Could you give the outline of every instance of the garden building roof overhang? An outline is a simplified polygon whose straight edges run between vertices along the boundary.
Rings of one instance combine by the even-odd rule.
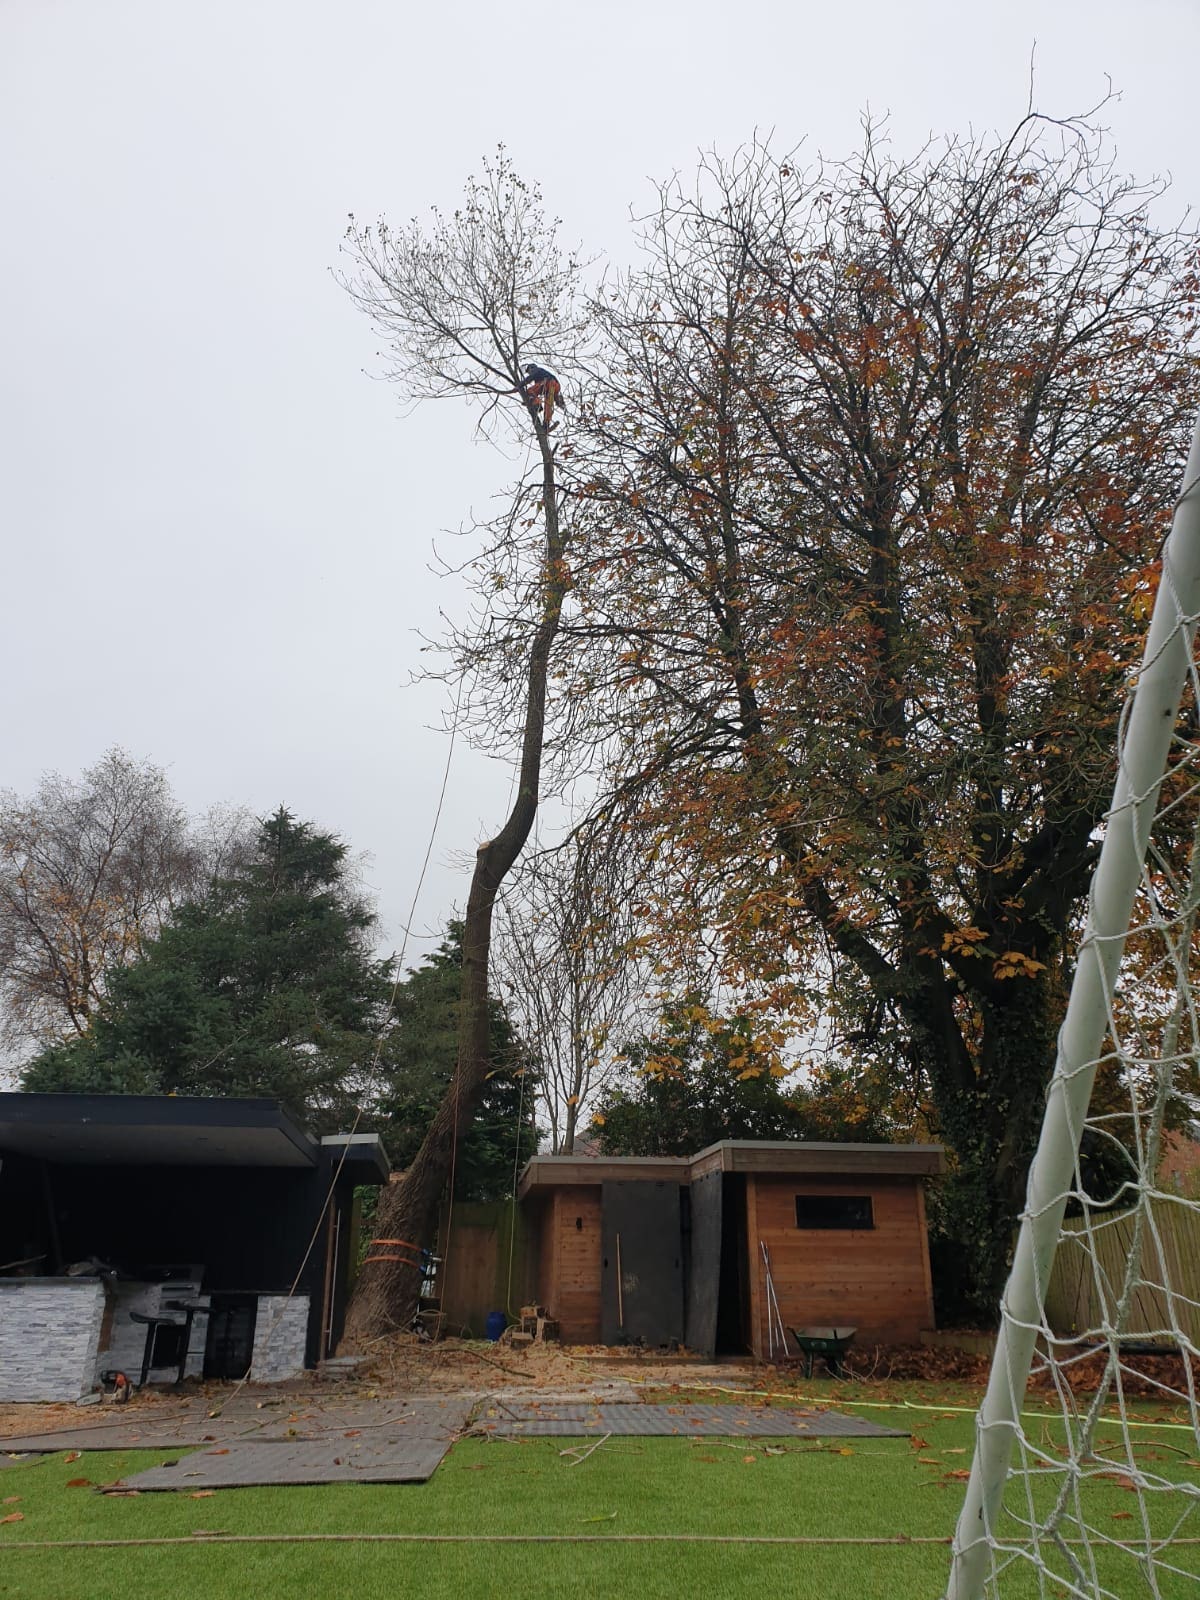
[[[531,1159],[522,1172],[518,1186],[518,1198],[566,1186],[593,1185],[615,1181],[672,1181],[685,1184],[714,1171],[776,1175],[844,1177],[930,1177],[945,1170],[943,1146],[935,1144],[900,1144],[805,1141],[764,1141],[734,1140],[715,1143],[691,1157],[624,1157],[538,1156]]]
[[[316,1141],[274,1099],[144,1095],[96,1095],[0,1092],[0,1154],[20,1155],[57,1163],[148,1166],[232,1166],[313,1169],[324,1159],[336,1162],[343,1157],[359,1182],[384,1182],[390,1167],[376,1134],[337,1135]]]

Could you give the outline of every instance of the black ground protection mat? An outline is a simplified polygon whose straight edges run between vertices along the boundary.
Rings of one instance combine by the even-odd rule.
[[[232,1445],[219,1451],[198,1451],[169,1466],[162,1466],[129,1476],[119,1486],[126,1489],[190,1491],[258,1485],[313,1484],[339,1482],[403,1483],[428,1481],[450,1446],[450,1438],[375,1438],[350,1440],[329,1438],[291,1441],[251,1441]]]
[[[908,1437],[907,1433],[879,1426],[864,1418],[827,1411],[806,1411],[735,1405],[667,1405],[604,1403],[593,1405],[539,1405],[508,1401],[487,1406],[471,1431],[506,1436],[586,1436],[611,1433],[615,1435],[826,1438],[831,1437]]]
[[[423,1439],[452,1438],[460,1432],[475,1402],[459,1395],[433,1398],[356,1400],[270,1399],[264,1402],[251,1395],[241,1395],[212,1414],[202,1402],[189,1401],[164,1415],[155,1409],[105,1407],[100,1415],[53,1432],[21,1435],[0,1439],[0,1451],[53,1452],[72,1450],[170,1449],[204,1445],[232,1445],[235,1441],[339,1438],[349,1430],[362,1429],[398,1438],[409,1433]]]

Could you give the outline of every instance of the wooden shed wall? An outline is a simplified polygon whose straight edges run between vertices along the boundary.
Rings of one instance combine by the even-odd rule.
[[[751,1330],[753,1348],[760,1357],[767,1354],[766,1287],[760,1240],[768,1246],[775,1292],[785,1326],[855,1326],[858,1343],[916,1343],[921,1330],[935,1326],[922,1183],[910,1179],[860,1178],[840,1181],[793,1176],[773,1177],[749,1174],[746,1179],[748,1239],[752,1287]],[[796,1195],[871,1195],[874,1225],[871,1230],[797,1228]]]
[[[601,1327],[601,1191],[599,1185],[563,1187],[554,1190],[539,1208],[539,1232],[538,1299],[560,1323],[560,1339],[565,1343],[598,1343]]]

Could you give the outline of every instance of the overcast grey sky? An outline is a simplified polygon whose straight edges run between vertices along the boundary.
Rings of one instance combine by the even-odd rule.
[[[588,251],[627,256],[630,208],[645,205],[652,180],[692,166],[699,147],[731,150],[759,129],[835,156],[853,148],[863,107],[888,113],[896,151],[913,152],[928,134],[1010,126],[1024,109],[1035,36],[1038,107],[1062,116],[1094,104],[1110,75],[1123,98],[1105,112],[1125,170],[1174,173],[1173,219],[1197,198],[1200,176],[1194,86],[1200,38],[1198,0],[1014,0],[990,5],[862,0],[855,6],[743,0],[504,6],[479,0],[0,0],[0,511],[7,593],[0,656],[5,691],[0,785],[28,791],[48,767],[74,774],[115,743],[166,766],[179,797],[196,811],[220,800],[265,811],[283,802],[368,852],[388,944],[398,943],[431,825],[445,756],[440,686],[407,686],[420,657],[416,629],[436,633],[438,608],[460,614],[462,595],[426,570],[433,542],[505,486],[510,464],[473,437],[469,413],[449,403],[406,412],[394,391],[370,379],[374,335],[331,278],[347,213],[400,219],[457,198],[466,175],[501,141]],[[433,933],[466,892],[460,857],[493,831],[508,799],[508,773],[460,748],[415,934]]]

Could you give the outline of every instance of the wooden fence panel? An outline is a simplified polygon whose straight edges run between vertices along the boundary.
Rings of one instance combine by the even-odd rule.
[[[488,1314],[494,1310],[507,1311],[513,1318],[536,1293],[531,1277],[534,1266],[523,1213],[509,1201],[489,1203],[456,1202],[451,1215],[442,1214],[439,1254],[444,1255],[438,1286],[447,1334],[483,1338]],[[509,1283],[511,1238],[511,1288]]]
[[[1165,1335],[1177,1328],[1196,1344],[1200,1341],[1200,1215],[1191,1207],[1164,1197],[1152,1201],[1143,1226],[1142,1258],[1127,1323],[1121,1331],[1131,1336]],[[1047,1320],[1053,1332],[1065,1338],[1100,1328],[1115,1317],[1132,1246],[1136,1211],[1092,1215],[1090,1226],[1085,1218],[1067,1219],[1055,1260],[1046,1301]]]

